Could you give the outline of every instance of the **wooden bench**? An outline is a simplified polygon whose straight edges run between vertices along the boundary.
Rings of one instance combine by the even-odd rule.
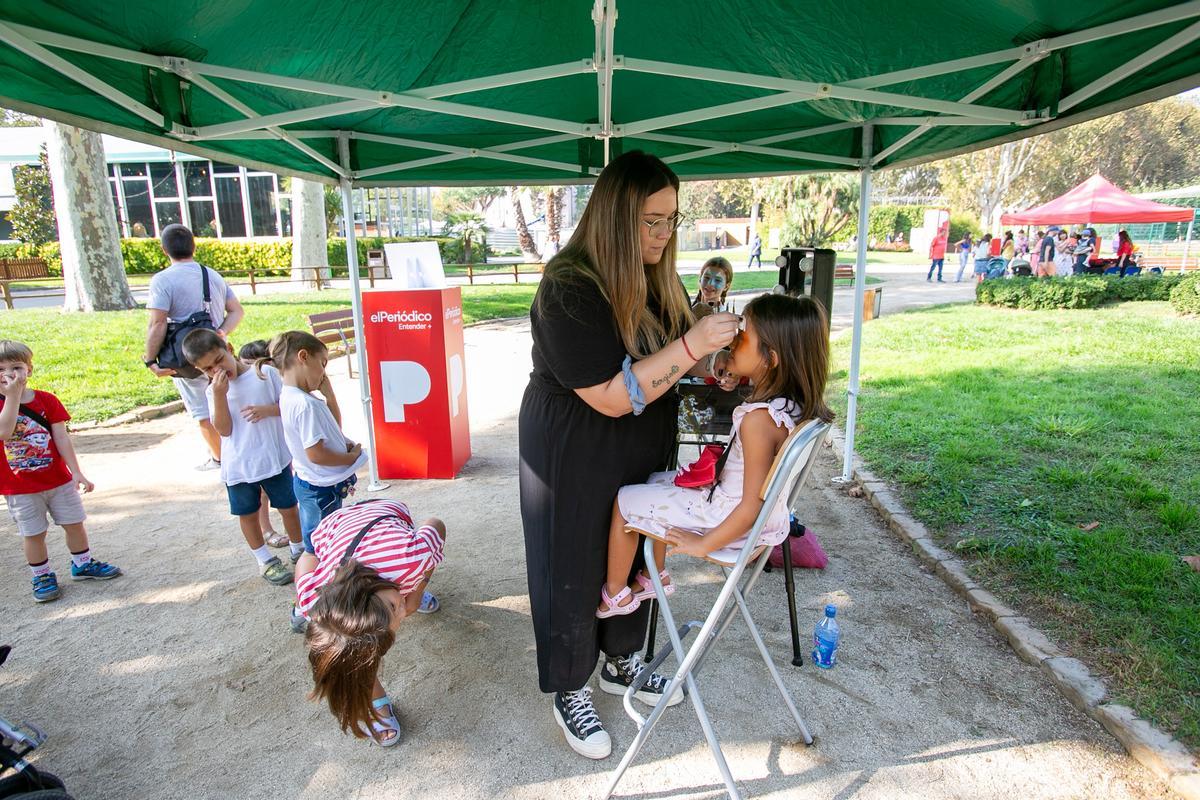
[[[1139,261],[1143,274],[1147,272],[1152,268],[1160,268],[1165,273],[1178,272],[1183,264],[1183,254],[1172,255],[1146,255]],[[1188,253],[1188,264],[1184,267],[1185,271],[1200,269],[1200,244],[1197,244],[1198,252],[1194,254]]]
[[[14,306],[9,282],[24,280],[50,278],[47,262],[43,258],[34,257],[32,258],[8,258],[0,259],[0,288],[7,308],[12,310]]]
[[[835,265],[834,278],[836,279],[846,279],[853,280],[855,276],[855,269],[853,265],[840,264]]]
[[[352,308],[332,311],[308,315],[308,321],[313,334],[329,348],[329,354],[331,358],[343,355],[347,357],[348,374],[351,378],[355,377],[354,368],[354,360],[350,355],[355,352],[355,334]]]

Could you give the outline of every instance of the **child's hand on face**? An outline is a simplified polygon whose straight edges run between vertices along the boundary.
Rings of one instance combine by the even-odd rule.
[[[214,373],[210,379],[210,384],[214,394],[223,396],[227,394],[229,386],[229,374],[223,369],[219,369]]]
[[[327,397],[331,396],[333,393],[332,387],[327,373],[323,374],[322,379],[317,389],[321,394]]]
[[[7,399],[20,398],[25,392],[27,380],[26,376],[22,372],[10,377],[0,376],[0,390]]]
[[[704,537],[696,533],[678,528],[672,527],[666,533],[669,554],[677,554],[690,555],[696,557],[706,557],[711,550],[705,545]]]

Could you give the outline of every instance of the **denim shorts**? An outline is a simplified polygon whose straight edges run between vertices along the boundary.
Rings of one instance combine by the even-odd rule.
[[[243,516],[256,513],[260,510],[262,492],[266,493],[271,507],[278,509],[289,509],[297,506],[297,498],[294,491],[292,471],[290,465],[276,475],[259,481],[226,485],[231,513],[235,516]]]
[[[331,486],[319,486],[311,484],[296,476],[293,480],[295,494],[298,502],[302,536],[305,550],[311,553],[315,552],[311,538],[313,532],[323,519],[341,508],[357,481],[357,476],[351,475],[345,480]]]

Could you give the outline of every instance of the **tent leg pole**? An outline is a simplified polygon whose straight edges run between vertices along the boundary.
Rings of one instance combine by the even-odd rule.
[[[353,216],[352,187],[348,178],[343,177],[340,181],[344,218],[348,220],[346,227],[347,262],[350,275],[352,308],[355,337],[355,353],[358,360],[359,386],[368,439],[368,458],[369,474],[368,493],[386,489],[387,485],[379,482],[376,457],[376,448],[364,336],[361,301],[361,292],[354,221]],[[348,141],[344,136],[338,139],[342,166],[349,172],[349,154]]]
[[[845,426],[844,468],[841,479],[845,483],[852,479],[859,379],[867,255],[867,243],[871,186],[871,160],[873,125],[863,125],[862,164],[860,172],[860,203],[858,224],[851,357],[847,393],[847,412]]]
[[[1195,218],[1195,211],[1193,211],[1193,219],[1189,221],[1186,237],[1185,238],[1183,252],[1181,257],[1180,272],[1183,275],[1186,271],[1186,265],[1190,244],[1192,237]]]

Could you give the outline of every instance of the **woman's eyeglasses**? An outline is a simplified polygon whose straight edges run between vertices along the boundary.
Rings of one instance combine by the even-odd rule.
[[[646,226],[649,230],[650,235],[654,238],[669,238],[680,225],[682,222],[682,217],[676,212],[673,216],[657,219],[652,221],[642,220],[642,224]]]
[[[726,284],[726,279],[723,275],[706,273],[701,279],[701,284],[710,286],[716,290],[720,290],[724,288]]]

